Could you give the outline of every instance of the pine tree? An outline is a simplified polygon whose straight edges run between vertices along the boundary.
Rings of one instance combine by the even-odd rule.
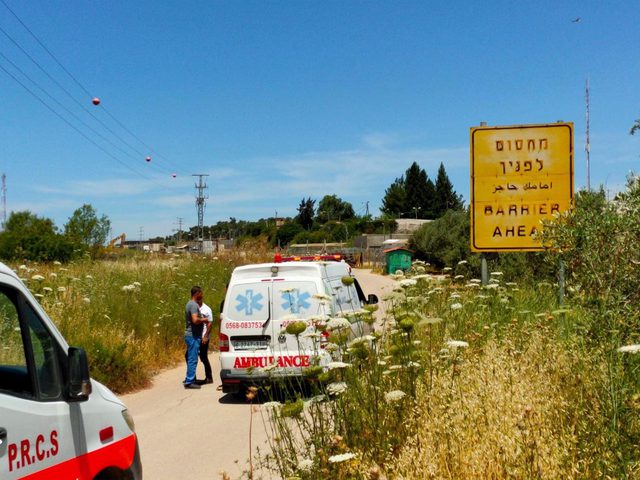
[[[304,228],[308,231],[312,226],[315,213],[315,200],[313,200],[309,197],[308,199],[303,198],[298,208],[298,214],[296,217],[297,222]]]
[[[447,210],[461,210],[463,207],[463,201],[461,196],[454,191],[453,186],[446,173],[443,163],[441,163],[438,172],[434,192],[433,212],[434,218],[438,218],[444,215]]]
[[[399,178],[396,178],[394,182],[385,190],[385,195],[382,201],[382,205],[380,209],[382,212],[393,217],[399,217],[402,213],[406,211],[406,199],[405,180],[403,175]]]
[[[425,170],[414,161],[405,174],[405,193],[406,191],[405,214],[408,216],[414,216],[417,218],[433,218],[433,206],[435,198],[435,187],[433,183],[429,178]]]

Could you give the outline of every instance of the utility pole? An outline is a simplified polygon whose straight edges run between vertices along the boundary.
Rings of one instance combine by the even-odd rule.
[[[371,202],[367,201],[365,202],[366,214],[365,212],[366,217],[369,217],[369,203]]]
[[[182,231],[183,223],[184,219],[182,217],[178,217],[177,220],[177,226],[178,224],[177,233],[177,242],[179,245],[182,241]]]
[[[209,176],[208,174],[193,174],[191,175],[198,178],[198,183],[195,184],[196,194],[196,200],[195,202],[197,210],[198,220],[198,241],[203,242],[204,211],[206,203],[207,195],[205,195],[205,191],[208,187],[204,182],[204,177]]]
[[[586,153],[587,173],[587,191],[591,192],[590,191],[590,98],[589,79],[587,76],[586,83],[585,91],[586,109],[586,138],[585,149]]]
[[[144,228],[145,227],[141,226],[139,228],[139,239],[140,243],[142,243],[144,236]]]
[[[6,175],[7,174],[3,173],[1,179],[2,177],[1,195],[2,193],[2,225],[1,223],[2,230],[4,230],[7,219],[6,198],[6,193],[7,189],[6,186]]]

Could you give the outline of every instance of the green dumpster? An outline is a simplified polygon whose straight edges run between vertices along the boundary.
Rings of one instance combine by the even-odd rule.
[[[411,268],[413,251],[402,247],[395,247],[384,251],[387,267],[387,272],[390,274],[394,273],[398,270],[406,271]]]

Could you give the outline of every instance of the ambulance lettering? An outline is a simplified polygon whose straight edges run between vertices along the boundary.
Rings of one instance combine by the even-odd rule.
[[[59,451],[58,432],[54,430],[50,432],[47,442],[45,435],[39,434],[33,443],[28,439],[23,439],[18,443],[13,443],[8,445],[8,459],[10,472],[27,467],[37,462],[41,462],[45,460],[56,456]]]
[[[310,360],[308,355],[297,355],[293,356],[281,356],[276,359],[272,356],[254,357],[237,357],[234,362],[234,369],[259,368],[263,368],[276,363],[278,367],[306,367],[310,366]]]

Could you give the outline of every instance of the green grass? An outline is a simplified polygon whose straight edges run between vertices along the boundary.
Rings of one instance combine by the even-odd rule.
[[[92,376],[119,394],[146,386],[154,373],[181,360],[184,352],[184,305],[189,299],[191,286],[198,285],[204,289],[206,302],[217,316],[227,282],[235,261],[205,257],[159,257],[148,255],[139,255],[119,260],[84,261],[62,265],[58,264],[33,264],[13,266],[71,345],[83,347],[87,352]],[[217,346],[217,323],[211,344]]]

